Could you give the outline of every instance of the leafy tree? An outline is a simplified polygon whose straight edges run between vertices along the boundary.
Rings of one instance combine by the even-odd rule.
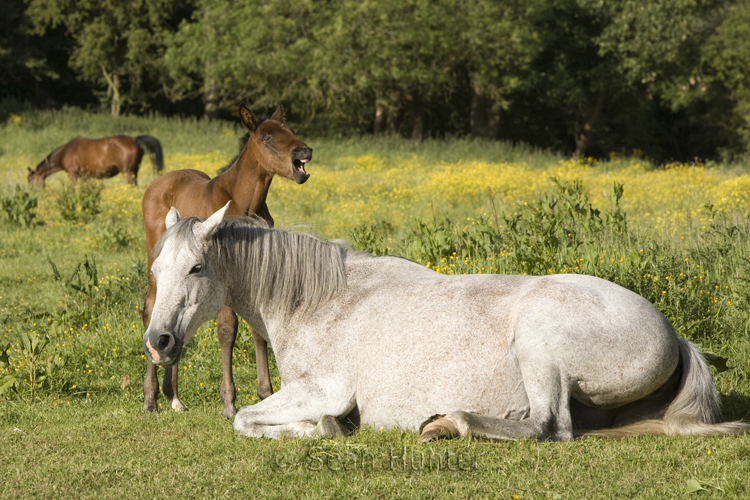
[[[173,98],[180,99],[209,94],[209,107],[217,105],[234,110],[238,101],[248,101],[257,106],[269,106],[280,100],[290,99],[299,92],[299,87],[308,77],[306,61],[314,35],[312,17],[324,7],[323,3],[309,0],[268,2],[253,1],[237,2],[229,0],[199,0],[192,18],[181,23],[177,31],[167,39],[166,66],[172,82],[170,91]]]
[[[59,79],[60,75],[48,61],[52,43],[61,43],[56,33],[46,39],[31,34],[32,24],[24,12],[26,7],[23,0],[7,0],[3,5],[3,14],[0,18],[0,94],[7,98],[12,97],[18,99],[35,98],[34,89],[40,82]]]
[[[42,34],[58,26],[64,26],[69,36],[76,40],[76,45],[71,55],[69,64],[79,74],[80,78],[107,90],[100,95],[103,102],[109,102],[112,115],[119,115],[123,104],[139,103],[144,106],[146,99],[143,79],[152,78],[158,80],[163,71],[162,64],[163,42],[172,12],[180,5],[180,0],[104,0],[100,1],[56,0],[29,0],[27,14],[35,24],[37,32]]]
[[[701,70],[684,85],[694,91],[697,89],[703,93],[708,89],[710,93],[709,97],[715,102],[727,94],[731,101],[732,112],[724,114],[715,122],[725,130],[727,154],[750,150],[750,1],[746,0],[725,3],[724,9],[715,14],[721,18],[718,25],[702,48],[703,57]]]

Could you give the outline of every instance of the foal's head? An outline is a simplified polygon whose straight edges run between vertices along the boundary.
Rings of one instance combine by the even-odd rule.
[[[284,110],[280,104],[269,120],[258,121],[249,109],[242,105],[240,109],[240,117],[243,124],[248,130],[248,139],[245,151],[249,149],[255,156],[261,166],[270,173],[280,175],[301,184],[305,182],[311,175],[305,171],[305,164],[312,159],[312,149],[296,137],[291,129],[284,123]]]

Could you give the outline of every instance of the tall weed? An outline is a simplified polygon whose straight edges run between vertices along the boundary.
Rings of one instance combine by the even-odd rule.
[[[23,227],[30,227],[36,217],[35,209],[39,206],[37,197],[31,194],[28,189],[23,188],[19,185],[16,185],[14,194],[2,197],[0,203],[10,222]]]
[[[669,318],[681,336],[720,347],[744,322],[750,310],[746,295],[741,292],[750,286],[750,257],[743,246],[750,235],[750,221],[713,212],[710,224],[699,229],[689,245],[677,246],[668,238],[629,231],[628,217],[619,205],[625,189],[615,182],[609,192],[610,206],[603,209],[592,206],[581,183],[552,179],[552,188],[524,206],[520,214],[501,216],[505,226],[497,226],[491,218],[481,217],[464,228],[448,220],[432,224],[416,219],[404,243],[396,252],[446,274],[477,273],[498,273],[540,275],[559,273],[589,274],[614,282],[639,294],[653,303]],[[369,240],[377,241],[378,235],[368,235]]]
[[[59,212],[62,218],[67,221],[87,223],[93,220],[101,211],[100,201],[102,192],[104,188],[104,184],[99,181],[84,179],[79,181],[74,185],[64,184],[56,194]]]

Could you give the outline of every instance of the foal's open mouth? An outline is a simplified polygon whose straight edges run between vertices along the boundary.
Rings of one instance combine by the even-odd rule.
[[[299,184],[304,183],[311,175],[305,171],[305,164],[310,161],[310,158],[306,158],[296,159],[296,158],[292,160],[293,168],[293,176],[295,181]]]

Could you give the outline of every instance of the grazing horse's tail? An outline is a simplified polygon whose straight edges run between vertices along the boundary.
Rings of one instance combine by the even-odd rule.
[[[616,428],[577,432],[576,436],[624,437],[648,434],[656,434],[672,436],[682,435],[703,436],[720,436],[744,433],[750,431],[750,424],[739,421],[729,422],[721,422],[721,412],[719,395],[704,357],[694,344],[683,339],[678,339],[683,371],[677,395],[668,407],[660,420],[646,420]]]
[[[163,154],[160,142],[152,136],[148,135],[143,135],[135,137],[135,142],[141,149],[145,147],[151,152],[150,157],[155,166],[156,172],[159,173],[163,170],[164,165],[163,158]]]

